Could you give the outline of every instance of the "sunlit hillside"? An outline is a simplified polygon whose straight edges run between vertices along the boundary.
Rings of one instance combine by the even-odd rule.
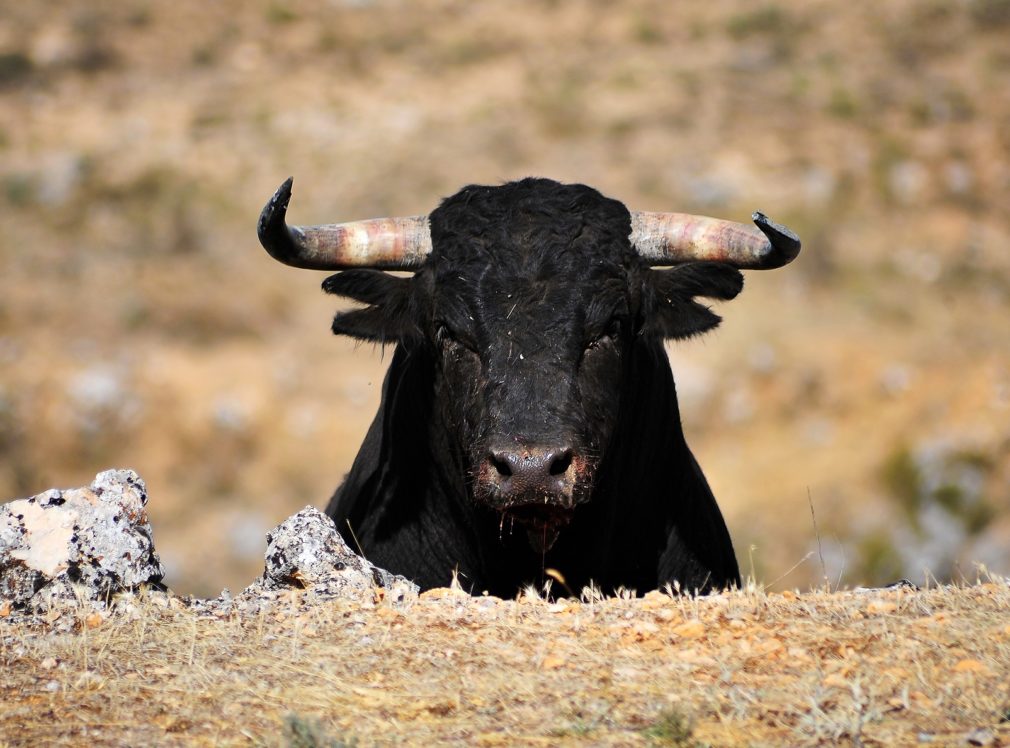
[[[688,436],[727,517],[743,570],[779,590],[828,580],[834,585],[973,575],[976,561],[1004,574],[1010,571],[1010,7],[1008,0],[764,3],[446,2],[118,2],[4,4],[0,23],[0,499],[25,496],[55,485],[79,486],[106,467],[132,467],[148,481],[156,540],[175,590],[207,593],[244,584],[260,569],[264,532],[304,504],[322,506],[348,468],[376,406],[388,353],[328,335],[335,304],[318,290],[323,274],[281,267],[260,249],[254,233],[259,209],[284,177],[296,176],[291,219],[304,224],[427,211],[464,184],[538,175],[590,184],[636,209],[694,211],[743,221],[757,208],[800,231],[805,249],[796,263],[778,272],[750,273],[742,297],[720,307],[721,329],[671,349]]]

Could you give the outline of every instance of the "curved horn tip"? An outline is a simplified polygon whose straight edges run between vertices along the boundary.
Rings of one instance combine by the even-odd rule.
[[[301,251],[291,229],[286,225],[286,214],[291,195],[293,177],[289,177],[275,192],[265,205],[260,215],[257,226],[257,235],[262,246],[273,258],[285,264],[297,267],[308,267],[301,256]]]
[[[291,196],[291,189],[293,182],[293,177],[289,177],[275,192],[263,208],[258,221],[257,232],[261,240],[278,230],[278,225],[283,228],[287,209]]]
[[[288,200],[290,200],[291,190],[293,183],[293,176],[289,176],[276,191],[274,196],[274,200],[283,199],[284,201],[285,206]]]
[[[293,177],[288,177],[277,189],[268,202],[264,209],[264,213],[269,209],[271,212],[278,211],[285,213],[290,201],[293,182]]]
[[[759,211],[755,211],[752,215],[752,219],[756,226],[767,238],[771,244],[771,249],[761,266],[766,269],[772,269],[783,266],[793,261],[798,255],[801,249],[801,241],[796,233],[784,225],[776,223]]]

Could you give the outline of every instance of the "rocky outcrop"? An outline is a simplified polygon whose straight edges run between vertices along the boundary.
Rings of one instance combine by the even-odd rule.
[[[108,607],[116,595],[143,589],[165,591],[162,582],[164,571],[155,549],[146,510],[148,498],[144,482],[133,470],[110,470],[99,474],[89,487],[64,490],[52,489],[27,499],[16,500],[0,506],[0,611],[20,610],[27,614],[57,612],[71,604],[89,602],[98,607]],[[268,533],[263,576],[234,598],[226,591],[212,600],[170,598],[173,602],[218,615],[258,610],[292,591],[301,591],[302,605],[339,598],[367,602],[383,599],[394,604],[416,598],[418,589],[412,582],[376,567],[350,549],[326,514],[308,506]]]
[[[417,595],[418,587],[408,580],[375,566],[349,548],[329,517],[313,507],[307,507],[286,520],[268,533],[264,575],[242,593],[246,596],[293,588],[307,590],[315,597],[369,599],[390,593],[395,601]]]
[[[107,600],[114,594],[148,585],[160,586],[164,572],[153,543],[151,528],[146,511],[147,491],[143,481],[133,470],[111,470],[99,473],[89,487],[64,490],[52,489],[27,499],[16,500],[0,506],[0,600],[6,600],[15,606],[38,611],[48,609],[55,600]]]

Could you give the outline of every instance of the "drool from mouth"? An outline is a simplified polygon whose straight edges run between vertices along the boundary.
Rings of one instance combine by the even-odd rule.
[[[502,513],[502,523],[506,519],[515,521],[522,525],[526,531],[528,541],[533,550],[540,553],[546,553],[556,541],[561,531],[571,520],[574,513],[573,509],[547,503],[524,503],[507,506]]]

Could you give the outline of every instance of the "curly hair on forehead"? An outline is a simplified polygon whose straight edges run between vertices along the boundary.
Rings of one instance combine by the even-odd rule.
[[[629,210],[620,202],[606,197],[593,188],[579,184],[568,185],[541,178],[529,178],[497,186],[470,185],[444,201],[430,214],[432,241],[437,249],[435,261],[440,257],[454,265],[476,261],[500,261],[550,263],[561,255],[572,252],[581,262],[622,264],[635,255],[630,243],[631,221]]]

